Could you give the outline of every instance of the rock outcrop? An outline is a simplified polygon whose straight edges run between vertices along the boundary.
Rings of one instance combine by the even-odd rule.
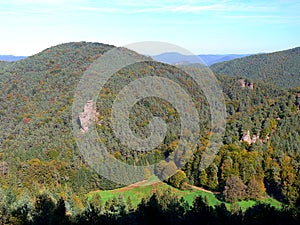
[[[252,144],[257,142],[258,141],[262,142],[262,141],[259,136],[260,135],[253,135],[251,139],[250,132],[248,129],[247,134],[246,132],[240,141],[243,142],[247,142],[248,144]]]
[[[89,128],[90,125],[92,125],[92,123],[96,121],[96,119],[99,114],[97,111],[96,113],[96,111],[93,100],[89,100],[84,107],[84,108],[83,112],[79,114],[79,120],[82,132],[87,132]]]
[[[248,82],[244,79],[241,79],[237,81],[241,84],[242,89],[243,88],[247,88],[247,87],[251,89],[252,91],[254,88],[254,83],[250,82]]]

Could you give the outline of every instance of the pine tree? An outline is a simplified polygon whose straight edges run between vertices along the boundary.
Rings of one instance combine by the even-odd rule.
[[[126,201],[128,211],[131,212],[134,210],[132,203],[131,198],[129,195]]]
[[[214,190],[216,190],[217,189],[219,184],[218,179],[218,170],[217,166],[213,163],[208,169],[208,181],[207,185],[209,189]]]
[[[202,170],[200,173],[199,178],[199,182],[200,186],[205,187],[206,186],[208,182],[208,178],[207,174],[205,170]]]

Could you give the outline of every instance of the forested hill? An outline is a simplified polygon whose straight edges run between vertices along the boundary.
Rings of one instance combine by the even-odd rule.
[[[207,142],[209,118],[205,97],[192,80],[173,66],[156,62],[147,62],[123,68],[109,80],[99,95],[96,105],[99,122],[96,128],[100,136],[99,141],[104,142],[112,156],[129,164],[140,165],[148,165],[167,158],[178,144],[178,139],[180,128],[180,116],[171,104],[158,98],[148,98],[135,104],[130,114],[130,127],[139,137],[147,137],[149,133],[148,125],[155,114],[165,120],[168,126],[166,137],[161,145],[153,151],[136,153],[121,145],[115,137],[110,125],[111,107],[117,93],[127,84],[133,80],[147,76],[166,76],[179,83],[192,98],[199,111],[199,119],[204,122],[200,130],[203,134],[193,157],[173,179],[173,185],[180,188],[183,182],[191,184],[221,193],[220,197],[226,201],[231,202],[246,199],[258,199],[269,195],[274,196],[285,203],[294,204],[299,197],[300,189],[299,151],[300,141],[300,91],[280,88],[250,79],[225,76],[218,76],[224,94],[228,117],[225,135],[223,141],[224,145],[220,150],[213,164],[205,170],[199,171],[201,156]],[[75,89],[84,72],[95,60],[113,47],[105,44],[80,42],[64,44],[49,48],[40,53],[17,62],[0,62],[0,189],[0,196],[10,196],[12,203],[16,199],[31,199],[43,189],[57,199],[62,196],[68,203],[69,210],[73,213],[80,212],[86,205],[86,193],[95,190],[112,189],[120,186],[105,179],[92,170],[81,155],[72,132],[72,107]],[[156,174],[165,172],[163,167],[157,169]],[[290,84],[296,83],[289,80]],[[150,174],[145,174],[145,179]],[[253,69],[249,66],[245,69]]]
[[[271,82],[276,85],[280,87],[292,88],[295,87],[300,86],[300,47],[291,49],[272,53],[264,54],[253,55],[246,57],[233,60],[212,65],[211,68],[215,73],[222,75],[227,75],[231,76],[248,78],[257,81],[267,82]]]
[[[77,147],[71,132],[72,127],[71,122],[71,115],[72,99],[77,85],[83,73],[93,61],[112,48],[113,46],[95,43],[78,42],[80,43],[68,43],[49,48],[37,54],[20,61],[14,62],[0,62],[0,81],[1,85],[0,104],[0,122],[1,126],[0,139],[0,161],[5,164],[4,171],[9,170],[5,177],[0,177],[5,183],[12,176],[18,174],[20,182],[20,189],[27,188],[34,193],[33,187],[41,184],[44,186],[52,186],[57,180],[61,183],[70,183],[77,190],[81,185],[85,190],[89,184],[88,180],[83,186],[82,182],[78,182],[78,187],[74,186],[74,181],[77,176],[85,177],[87,175],[80,169],[83,163],[78,154]],[[54,181],[52,178],[53,171],[49,168],[53,166],[58,173]],[[17,169],[22,165],[26,165],[23,170]],[[53,165],[47,164],[52,160]],[[32,175],[36,178],[31,179]]]

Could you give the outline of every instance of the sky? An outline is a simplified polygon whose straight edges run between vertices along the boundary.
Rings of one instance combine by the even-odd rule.
[[[147,0],[47,0],[0,0],[0,56],[9,54],[27,56],[35,54],[47,48],[58,44],[75,41],[91,41],[121,46],[136,42],[147,41],[160,41],[178,45],[196,54],[222,54],[239,53],[243,54],[269,52],[287,49],[300,46],[300,0],[239,0],[235,1],[227,0]]]

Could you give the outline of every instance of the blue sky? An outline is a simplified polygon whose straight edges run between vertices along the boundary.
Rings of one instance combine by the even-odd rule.
[[[0,48],[0,54],[31,55],[51,46],[62,43],[74,41],[92,41],[106,43],[120,46],[139,41],[162,41],[172,43],[183,47],[196,54],[229,53],[246,53],[269,52],[300,46],[300,0],[252,0],[244,1],[214,0],[210,1],[182,0],[108,0],[104,1],[88,0],[7,0],[0,2],[0,19],[1,23]]]

